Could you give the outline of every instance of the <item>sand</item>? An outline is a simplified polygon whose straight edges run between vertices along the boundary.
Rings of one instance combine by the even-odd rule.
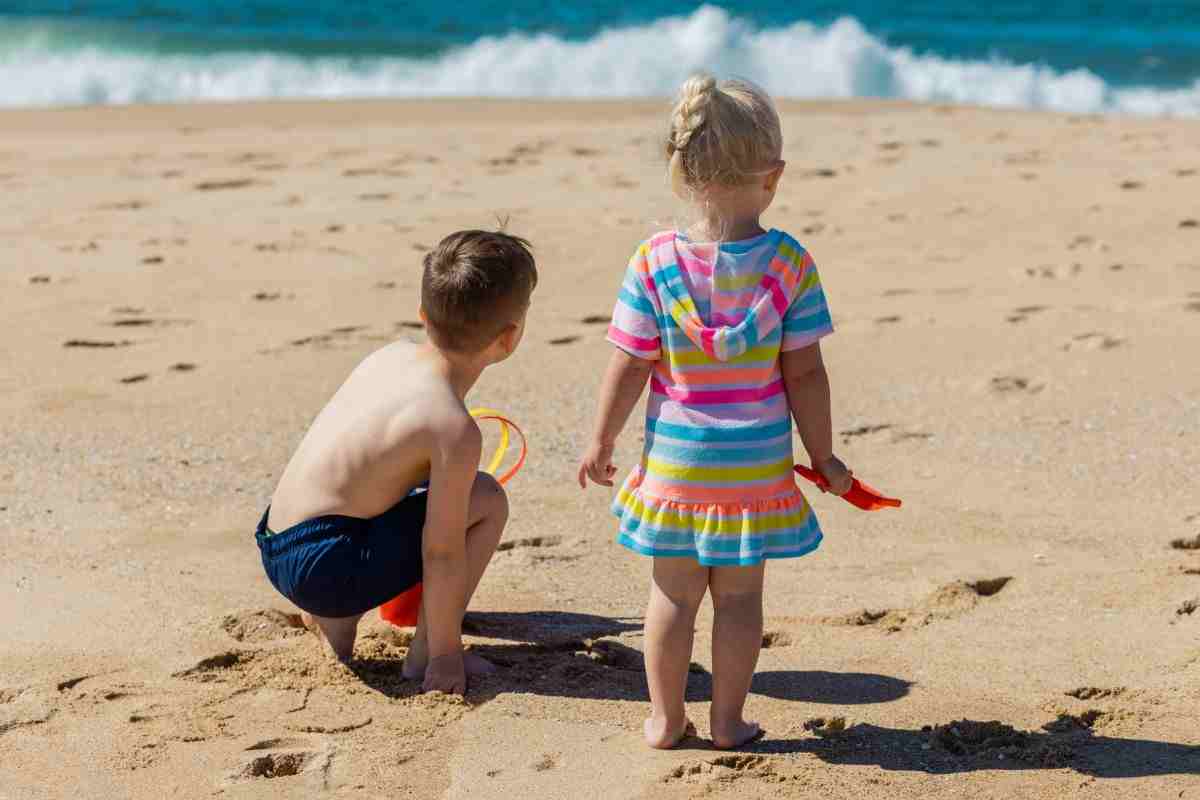
[[[717,754],[700,738],[669,754],[645,750],[638,731],[647,707],[640,647],[648,562],[616,546],[606,491],[572,485],[607,347],[602,336],[625,262],[638,241],[676,217],[653,145],[665,118],[662,103],[417,102],[256,105],[10,112],[0,115],[0,438],[0,630],[0,798],[575,798],[1200,798],[1200,361],[1200,123],[1068,116],[881,103],[785,104],[788,173],[768,221],[806,242],[820,266],[839,332],[827,341],[840,454],[868,481],[906,500],[903,510],[866,514],[828,497],[812,497],[828,536],[818,554],[768,568],[767,641],[748,709],[769,734],[742,754]],[[530,464],[512,485],[512,524],[468,618],[469,644],[504,667],[460,699],[421,695],[398,675],[407,637],[371,617],[349,669],[329,660],[264,579],[251,534],[283,465],[313,415],[360,357],[395,337],[414,338],[420,254],[451,229],[492,225],[498,216],[536,243],[541,275],[525,344],[512,361],[486,374],[471,399],[507,412],[530,435]],[[707,603],[700,619],[689,709],[706,735],[711,614]],[[620,467],[634,463],[641,430],[632,424],[619,445]]]

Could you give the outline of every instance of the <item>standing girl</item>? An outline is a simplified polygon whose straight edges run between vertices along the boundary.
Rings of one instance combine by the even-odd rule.
[[[617,347],[602,384],[593,438],[579,468],[579,482],[613,486],[613,446],[649,380],[650,386],[643,456],[614,500],[621,545],[653,558],[651,595],[645,621],[645,655],[652,712],[644,727],[649,746],[671,748],[690,732],[685,696],[695,617],[706,590],[713,600],[711,738],[718,748],[735,748],[761,735],[758,724],[744,720],[743,711],[762,641],[762,594],[765,559],[799,557],[815,550],[823,537],[817,519],[794,482],[790,416],[794,419],[812,463],[839,496],[850,488],[850,471],[833,455],[829,384],[818,341],[833,329],[816,268],[809,254],[784,231],[762,229],[759,218],[772,202],[784,171],[780,122],[770,97],[752,84],[697,76],[684,83],[665,144],[673,188],[696,212],[690,229],[656,234],[638,248],[625,273],[608,338]]]

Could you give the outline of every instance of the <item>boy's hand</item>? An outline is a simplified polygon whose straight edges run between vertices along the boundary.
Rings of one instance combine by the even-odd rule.
[[[431,659],[427,665],[422,686],[422,691],[440,691],[447,694],[464,694],[466,689],[466,677],[462,652],[436,657]]]
[[[616,467],[611,463],[615,445],[593,442],[583,457],[578,472],[578,481],[581,488],[586,488],[588,477],[597,484],[609,487],[614,485],[613,479],[616,473]]]
[[[840,497],[846,494],[851,489],[853,472],[836,456],[831,457],[813,465],[829,484],[828,492]]]

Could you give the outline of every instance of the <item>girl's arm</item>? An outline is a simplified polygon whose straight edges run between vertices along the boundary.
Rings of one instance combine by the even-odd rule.
[[[819,342],[796,350],[786,351],[781,354],[781,366],[790,409],[813,468],[819,471],[830,484],[829,492],[840,496],[850,489],[852,473],[834,454],[829,380],[823,361]]]
[[[616,469],[611,461],[616,439],[625,426],[629,416],[639,400],[653,369],[653,362],[635,357],[617,348],[612,357],[600,389],[596,422],[591,443],[581,462],[578,473],[578,480],[581,488],[586,488],[588,478],[600,485],[612,487]]]

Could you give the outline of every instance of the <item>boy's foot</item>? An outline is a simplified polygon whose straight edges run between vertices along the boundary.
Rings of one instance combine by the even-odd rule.
[[[464,665],[465,671],[468,676],[478,676],[494,674],[497,670],[496,666],[481,656],[466,649],[463,654]]]
[[[762,737],[765,733],[756,722],[739,721],[736,725],[729,729],[719,729],[714,725],[712,731],[712,740],[715,747],[721,750],[735,749]]]
[[[674,726],[669,725],[666,719],[652,717],[646,719],[644,725],[644,732],[646,743],[651,747],[657,749],[671,749],[678,745],[685,738],[696,735],[696,730],[691,721],[685,718],[682,725]]]
[[[358,623],[362,615],[345,618],[330,618],[318,617],[302,610],[300,617],[304,626],[319,639],[328,643],[336,658],[343,663],[348,663],[352,658]]]
[[[467,676],[477,676],[494,674],[497,670],[496,666],[482,657],[466,649],[463,653],[464,670]],[[411,647],[409,655],[405,660],[402,669],[402,676],[408,680],[423,680],[427,663],[427,658],[418,659],[413,656]]]

